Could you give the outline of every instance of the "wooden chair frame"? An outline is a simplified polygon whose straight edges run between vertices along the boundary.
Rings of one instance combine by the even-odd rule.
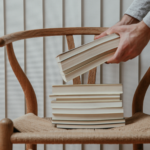
[[[36,97],[34,90],[30,82],[25,74],[21,68],[17,60],[13,49],[13,45],[12,42],[29,38],[41,37],[46,36],[53,36],[66,35],[69,50],[75,48],[73,37],[73,35],[97,35],[101,33],[107,29],[108,28],[92,27],[79,27],[75,28],[59,28],[41,29],[33,30],[18,32],[11,34],[6,35],[0,38],[0,47],[2,47],[6,45],[7,53],[10,64],[24,92],[26,100],[26,103],[27,113],[33,113],[38,116],[37,109],[38,109]],[[134,95],[132,106],[132,114],[134,114],[138,112],[143,112],[143,103],[145,94],[150,83],[150,67],[139,84]],[[13,123],[10,119],[6,118],[0,121],[0,150],[12,150],[12,147],[11,136],[13,133]],[[95,68],[90,71],[89,70],[88,84],[95,84],[96,74],[96,68]],[[142,150],[143,148],[143,144],[133,144],[133,146],[134,150]],[[31,150],[36,150],[36,145],[34,144],[27,144],[26,146],[26,150],[33,149]],[[73,84],[81,84],[80,77],[76,77],[78,78],[73,79]]]

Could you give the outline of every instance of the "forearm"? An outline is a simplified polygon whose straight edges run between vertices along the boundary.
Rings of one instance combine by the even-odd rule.
[[[125,13],[126,14],[131,16],[139,20],[140,21],[144,18],[149,11],[150,9],[150,0],[134,0],[130,6]]]
[[[134,24],[139,22],[140,21],[135,18],[129,15],[125,14],[122,18],[120,22],[119,21],[119,25],[127,25]]]
[[[150,0],[134,0],[132,4],[130,6],[125,13],[125,15],[123,16],[129,16],[131,17],[123,17],[122,21],[124,25],[133,24],[135,22],[136,24],[138,21],[142,21],[143,20],[146,25],[150,28]],[[137,22],[136,21],[137,19]]]

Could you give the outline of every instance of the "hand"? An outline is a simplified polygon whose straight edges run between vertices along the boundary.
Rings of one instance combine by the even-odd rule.
[[[131,25],[125,25],[112,28],[107,31],[107,34],[118,33],[116,34],[120,35],[120,40],[118,48],[112,58],[111,58],[106,62],[109,63],[120,63],[121,61],[125,61],[124,62],[130,59],[132,59],[139,55],[142,51],[149,41],[150,37],[150,29],[142,20],[140,23]]]
[[[125,61],[124,62],[130,59],[132,59],[139,55],[147,44],[150,38],[150,29],[142,20],[140,23],[129,25],[120,25],[120,23],[117,24],[110,28],[104,33],[102,33],[102,35],[97,36],[96,39],[104,36],[109,34],[116,33],[119,35],[120,35],[120,42],[118,48],[112,58],[111,58],[106,62],[109,63],[120,63],[121,61]]]
[[[123,25],[127,25],[134,24],[139,22],[140,21],[128,15],[124,15],[121,20],[122,21],[120,21],[116,24],[102,33],[99,35],[94,37],[96,38],[93,39],[98,39],[107,35],[107,33],[110,29]]]

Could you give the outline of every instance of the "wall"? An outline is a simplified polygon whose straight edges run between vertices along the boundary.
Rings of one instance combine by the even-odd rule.
[[[66,27],[109,27],[118,22],[123,14],[132,2],[132,0],[58,0],[0,0],[0,36],[14,32],[33,29],[43,28]],[[38,113],[40,117],[50,117],[52,114],[50,106],[50,100],[48,96],[51,92],[51,86],[57,84],[63,84],[55,59],[56,56],[63,51],[67,51],[67,46],[65,37],[58,36],[54,37],[36,38],[14,42],[14,47],[17,58],[21,66],[27,75],[35,90],[38,102]],[[133,95],[139,81],[149,67],[150,61],[148,53],[149,53],[150,44],[148,44],[140,56],[125,63],[107,65],[105,64],[97,68],[97,72],[96,83],[123,83],[124,94],[123,95],[123,106],[125,111],[124,115],[127,117],[131,116],[131,107]],[[13,119],[25,114],[25,99],[21,88],[15,77],[9,64],[5,50],[5,48],[0,48],[0,119],[7,117]],[[115,150],[132,150],[132,145],[110,145],[88,144],[82,145],[78,144],[74,145],[69,144],[63,145],[43,145],[38,145],[38,150],[50,150],[48,149],[57,150],[108,150],[106,149]],[[75,45],[78,46],[84,44],[93,40],[94,36],[74,36],[75,40]],[[149,101],[150,91],[148,91],[146,95],[146,99],[144,103],[144,112],[149,114]],[[14,150],[25,149],[25,145],[15,144],[14,146]],[[87,79],[88,73],[85,73],[82,77],[82,83],[87,83]],[[147,150],[150,148],[149,144],[145,144],[143,149]],[[72,85],[72,81],[67,83]]]

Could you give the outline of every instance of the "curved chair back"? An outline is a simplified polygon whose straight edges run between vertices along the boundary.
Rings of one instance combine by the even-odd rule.
[[[33,88],[30,82],[21,68],[17,60],[13,49],[13,45],[12,42],[29,38],[41,37],[46,36],[59,36],[66,35],[69,50],[75,48],[74,40],[73,39],[73,35],[97,35],[101,33],[107,29],[108,28],[94,27],[79,27],[75,28],[58,28],[42,29],[23,31],[14,33],[6,35],[0,38],[0,47],[2,47],[6,45],[7,53],[10,64],[24,92],[26,100],[27,109],[27,113],[31,112],[37,115],[37,102],[35,93]],[[143,103],[146,92],[148,87],[150,83],[150,67],[139,84],[134,95],[132,106],[132,114],[136,113],[137,112],[143,112]],[[89,71],[88,84],[95,84],[96,74],[96,68],[93,69]],[[73,79],[73,84],[81,84],[80,77],[76,77],[78,78]]]
[[[41,37],[48,36],[59,36],[66,35],[68,46],[68,48],[69,50],[75,48],[74,40],[73,39],[73,35],[97,35],[101,33],[107,29],[108,28],[92,27],[78,27],[76,28],[57,28],[43,29],[31,30],[18,32],[6,35],[0,38],[0,47],[5,46],[6,44],[7,53],[10,64],[21,86],[24,92],[26,100],[27,109],[27,113],[33,113],[37,115],[37,111],[38,109],[36,95],[32,86],[30,82],[25,74],[21,68],[17,60],[13,49],[13,45],[12,42],[29,38]],[[95,84],[96,74],[96,67],[89,72],[88,84]],[[81,84],[80,77],[76,77],[78,78],[73,79],[73,84]]]

